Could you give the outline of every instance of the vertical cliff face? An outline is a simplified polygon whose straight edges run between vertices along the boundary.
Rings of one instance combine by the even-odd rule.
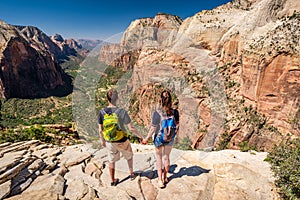
[[[68,88],[69,80],[51,54],[43,48],[40,48],[39,43],[30,41],[33,38],[28,38],[16,28],[1,21],[0,26],[1,31],[0,38],[0,62],[1,66],[0,71],[0,79],[1,98],[8,98],[16,97],[23,98],[31,98],[45,96],[56,93],[55,90],[61,87],[63,93],[68,93],[67,88]]]
[[[295,134],[299,134],[299,130],[295,130],[293,125],[291,122],[295,116],[299,107],[299,97],[300,91],[299,86],[300,70],[299,63],[300,59],[299,54],[300,48],[299,39],[300,29],[299,25],[300,19],[300,15],[295,13],[291,16],[282,19],[280,24],[279,24],[272,30],[268,32],[261,38],[253,41],[244,52],[243,59],[243,78],[241,94],[247,98],[251,103],[257,107],[258,111],[265,114],[269,118],[269,122],[276,125],[279,129],[281,131],[285,133],[291,132]]]
[[[24,34],[24,35],[32,47],[36,49],[37,50],[41,50],[50,52],[58,61],[59,59],[59,58],[63,57],[63,54],[61,50],[58,45],[53,42],[51,38],[36,27],[30,26],[14,26],[18,29],[19,29],[22,34]]]
[[[179,31],[189,36],[193,42],[199,45],[211,51],[211,55],[217,55],[217,64],[225,85],[228,104],[226,130],[231,139],[229,146],[234,149],[244,142],[266,150],[281,139],[278,130],[285,135],[291,133],[299,136],[298,124],[297,113],[299,109],[299,58],[299,16],[300,6],[298,2],[288,1],[275,1],[261,0],[259,1],[234,1],[210,11],[203,11],[184,21]]]

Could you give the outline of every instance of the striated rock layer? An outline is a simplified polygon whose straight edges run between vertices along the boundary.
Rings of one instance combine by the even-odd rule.
[[[156,199],[211,199],[215,200],[244,199],[270,200],[279,199],[273,187],[274,182],[268,162],[263,161],[267,153],[247,152],[241,152],[234,150],[229,150],[214,152],[172,150],[171,157],[171,166],[168,174],[169,182],[164,189],[159,189],[157,183],[157,175],[155,167],[155,151],[153,146],[133,145],[134,157],[134,171],[139,174],[134,181],[129,179],[126,160],[122,158],[116,165],[116,177],[120,179],[120,183],[115,187],[110,186],[110,180],[106,150],[93,148],[91,144],[59,147],[41,143],[37,141],[13,143],[5,143],[0,145],[0,199],[21,199],[25,200],[54,199],[67,199],[71,200],[80,199]]]

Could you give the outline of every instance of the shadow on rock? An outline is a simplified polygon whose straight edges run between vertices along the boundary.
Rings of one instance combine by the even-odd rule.
[[[172,174],[169,178],[169,181],[173,179],[178,178],[185,176],[198,176],[204,173],[209,173],[210,170],[202,168],[198,166],[184,167],[180,168],[178,172],[175,172],[177,165],[175,164],[170,166],[169,173]],[[148,171],[140,172],[139,175],[145,177],[146,177],[150,179],[154,179],[158,177],[157,170],[154,171],[150,170],[152,171]],[[127,180],[129,178],[128,176]]]
[[[169,180],[176,179],[174,178],[179,178],[185,176],[198,176],[204,173],[209,173],[210,170],[199,167],[200,166],[185,167],[179,168],[181,169],[177,172],[175,172],[177,165],[175,164],[170,166],[169,173],[173,174],[169,177]]]

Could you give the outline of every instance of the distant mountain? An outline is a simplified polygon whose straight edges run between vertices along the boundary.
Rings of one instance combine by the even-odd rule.
[[[71,38],[69,39],[64,40],[65,44],[66,44],[71,48],[75,49],[77,52],[82,50],[86,50],[88,49],[84,49],[80,43],[79,43],[74,39]]]
[[[64,40],[62,36],[58,34],[54,34],[56,35],[51,36],[51,40],[60,48],[62,54],[62,58],[61,56],[60,60],[66,59],[70,56],[76,56],[78,52],[78,51],[81,47],[77,44],[74,44],[75,42],[76,41],[72,42],[73,41],[72,39],[66,40]]]
[[[25,98],[30,98],[43,97],[51,95],[65,95],[71,92],[71,80],[64,72],[58,63],[57,60],[61,59],[64,55],[60,48],[45,34],[36,27],[15,26],[9,25],[0,20],[0,91],[0,96],[3,98],[10,98],[14,97]]]
[[[28,98],[42,97],[54,94],[63,95],[70,92],[71,85],[71,81],[60,67],[59,63],[65,62],[66,60],[73,59],[76,63],[79,60],[75,57],[84,57],[102,41],[98,40],[78,39],[80,40],[70,39],[64,39],[61,35],[57,34],[49,36],[38,28],[33,26],[29,26],[9,25],[2,21],[1,20],[0,29],[0,56],[1,62],[0,89],[2,98],[9,98],[13,97]]]
[[[32,45],[39,49],[47,51],[54,55],[55,59],[60,62],[62,62],[70,56],[76,56],[78,54],[84,57],[92,50],[98,45],[103,42],[100,40],[78,39],[74,39],[70,38],[65,40],[60,34],[54,34],[53,36],[49,36],[42,32],[39,28],[31,26],[15,26],[26,36]]]
[[[80,44],[82,48],[87,50],[90,51],[94,49],[95,47],[103,42],[102,40],[98,40],[84,39],[79,39],[75,41]]]
[[[69,46],[61,36],[57,34],[51,37],[50,37],[40,30],[39,28],[31,26],[14,26],[16,27],[23,33],[33,47],[37,49],[50,52],[58,62],[60,62],[72,55],[76,56],[77,52],[73,47]]]
[[[53,42],[51,38],[39,29],[37,27],[29,26],[15,26],[16,28],[20,30],[21,34],[22,32],[26,38],[33,48],[38,49],[36,50],[41,50],[50,52],[55,58],[59,60],[59,58],[63,57],[63,54],[61,50],[58,45]]]

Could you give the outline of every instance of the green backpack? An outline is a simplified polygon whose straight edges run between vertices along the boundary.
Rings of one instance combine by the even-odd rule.
[[[102,111],[103,117],[103,136],[106,141],[111,142],[118,141],[122,139],[123,137],[127,137],[127,133],[123,131],[120,127],[119,122],[118,115],[120,112],[120,110],[118,108],[115,112],[109,113],[105,112],[104,108]]]

